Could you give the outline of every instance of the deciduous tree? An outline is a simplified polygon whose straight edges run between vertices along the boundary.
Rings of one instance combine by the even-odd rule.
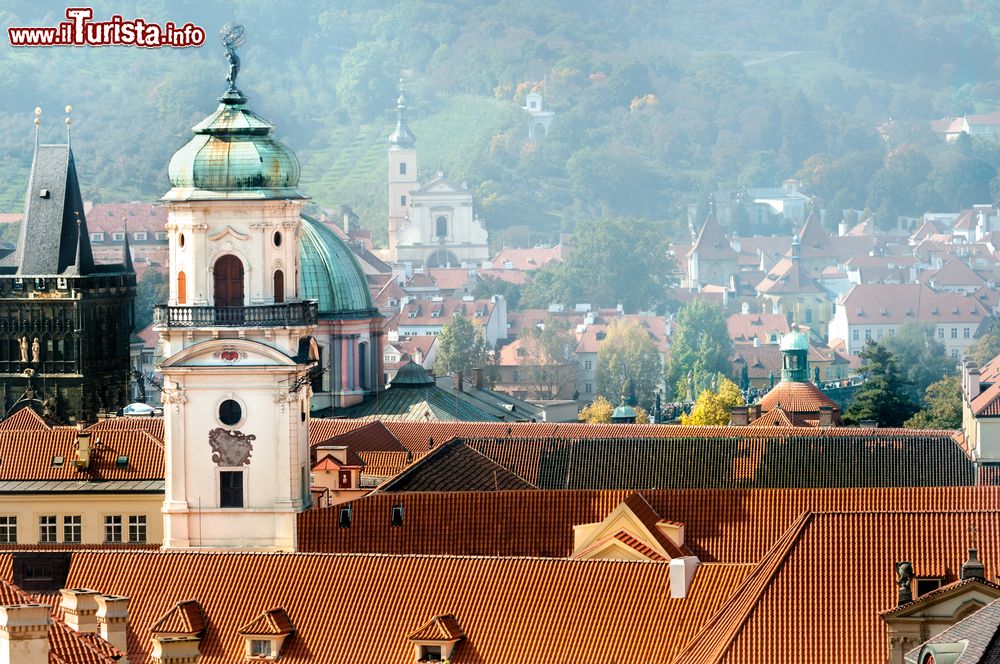
[[[962,427],[962,393],[959,375],[953,375],[942,379],[928,386],[923,402],[925,407],[904,423],[907,427],[927,429],[956,429]]]
[[[441,329],[437,343],[438,348],[433,370],[439,375],[462,370],[467,375],[471,375],[471,369],[487,367],[490,363],[491,348],[482,334],[471,321],[463,316],[456,316]]]
[[[732,348],[724,312],[718,307],[704,300],[696,300],[680,309],[676,317],[676,324],[666,378],[668,389],[675,389],[678,401],[687,398],[687,380],[690,372],[696,385],[701,384],[706,377],[716,373],[728,374],[730,370],[729,358]]]
[[[648,330],[638,321],[626,319],[616,319],[608,326],[605,338],[598,349],[597,384],[598,392],[616,401],[622,390],[626,380],[630,380],[638,403],[648,409],[655,400],[655,389],[661,385],[662,371],[662,363],[660,354]]]

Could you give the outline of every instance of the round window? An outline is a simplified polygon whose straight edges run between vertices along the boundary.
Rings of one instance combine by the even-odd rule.
[[[281,231],[276,231],[273,238],[274,244],[276,247],[280,247],[282,243],[282,236],[280,232]]]
[[[183,249],[185,245],[185,235],[181,232],[178,237],[178,241],[179,247]]]
[[[218,418],[224,424],[230,426],[237,424],[242,418],[242,409],[240,405],[237,401],[231,399],[227,399],[220,404]]]

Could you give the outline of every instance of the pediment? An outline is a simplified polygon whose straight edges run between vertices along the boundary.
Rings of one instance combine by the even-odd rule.
[[[613,557],[617,558],[667,560],[689,554],[684,545],[684,525],[662,519],[656,514],[640,494],[631,494],[600,522],[574,526],[574,549],[572,557],[586,559]]]
[[[294,367],[298,364],[289,356],[271,347],[261,343],[244,339],[216,339],[192,345],[167,358],[162,364],[162,368],[222,366],[243,367],[279,366]]]
[[[226,225],[224,228],[212,235],[208,236],[208,239],[212,241],[219,241],[223,239],[227,236],[231,236],[236,239],[242,241],[248,240],[250,236],[247,234],[242,233],[234,228],[230,225]]]
[[[466,193],[467,191],[464,187],[444,177],[437,177],[429,182],[413,193],[417,194],[426,193]]]
[[[990,582],[976,579],[970,579],[951,584],[930,592],[901,607],[883,614],[883,619],[889,622],[897,620],[904,621],[935,619],[936,620],[956,621],[969,615],[976,610],[1000,598],[1000,587]]]

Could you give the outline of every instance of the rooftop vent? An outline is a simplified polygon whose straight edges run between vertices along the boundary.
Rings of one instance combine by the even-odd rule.
[[[53,456],[51,463],[52,467],[60,468],[64,465],[65,459],[63,456]]]
[[[392,527],[398,527],[402,526],[403,522],[403,512],[404,508],[402,504],[398,504],[393,506],[391,510],[391,517],[390,522]]]
[[[343,528],[350,528],[352,517],[352,507],[348,505],[340,508],[338,523],[338,527]]]

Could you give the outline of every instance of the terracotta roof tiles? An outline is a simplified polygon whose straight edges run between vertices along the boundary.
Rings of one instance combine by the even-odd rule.
[[[452,660],[469,664],[513,664],[523,662],[525,652],[539,663],[606,661],[609,651],[622,661],[670,661],[746,575],[748,566],[704,564],[698,568],[686,599],[670,601],[669,565],[651,562],[502,559],[455,557],[287,554],[231,552],[157,552],[141,554],[73,554],[68,583],[130,597],[129,661],[133,664],[150,664],[151,625],[182,597],[198,597],[209,625],[200,642],[201,664],[243,663],[246,645],[238,630],[278,600],[295,622],[297,636],[282,647],[282,661],[291,664],[311,662],[398,663],[413,662],[413,647],[407,636],[433,616],[456,615],[466,636],[456,647]],[[358,593],[358,582],[365,579],[367,591]]]
[[[465,636],[455,617],[451,615],[444,616],[436,616],[409,635],[408,636],[409,640],[430,641],[448,641],[459,640]]]
[[[295,630],[295,626],[285,610],[279,607],[266,611],[250,623],[241,628],[238,632],[242,635],[285,635],[289,634]]]
[[[193,599],[179,601],[168,609],[164,615],[148,627],[151,634],[198,635],[204,632],[206,625],[204,612],[198,601]]]
[[[506,468],[455,438],[439,446],[379,487],[379,491],[389,492],[446,490],[453,491],[477,491],[532,490],[534,486]]]

